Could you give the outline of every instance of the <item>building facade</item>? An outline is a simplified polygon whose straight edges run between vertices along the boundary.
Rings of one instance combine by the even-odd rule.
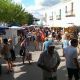
[[[59,3],[45,10],[43,14],[44,18],[42,19],[46,22],[45,23],[51,27],[67,27],[75,25],[76,26],[80,26],[80,10],[79,12],[80,4],[80,0],[69,0],[71,1],[67,0],[69,1]]]

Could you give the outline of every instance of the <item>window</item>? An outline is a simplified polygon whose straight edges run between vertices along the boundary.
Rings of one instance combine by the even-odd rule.
[[[67,6],[65,6],[65,13],[67,13]]]
[[[60,14],[56,15],[56,19],[59,20],[61,20],[61,10],[60,8],[59,13]]]
[[[44,20],[46,23],[47,19],[47,13],[45,13],[44,16]]]
[[[50,19],[51,20],[53,20],[53,12],[51,12]]]
[[[71,11],[73,14],[73,1],[71,4]]]
[[[67,17],[74,17],[75,16],[74,12],[74,8],[73,10],[74,6],[73,1],[71,4],[65,7],[66,18]]]

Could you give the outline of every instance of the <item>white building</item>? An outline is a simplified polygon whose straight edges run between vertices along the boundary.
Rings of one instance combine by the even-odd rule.
[[[67,0],[69,1],[63,3],[63,2],[57,4],[45,10],[43,14],[44,15],[44,19],[45,23],[51,27],[68,27],[73,25],[78,26],[80,26],[80,9],[79,11],[80,5],[80,0],[69,0],[71,1]]]

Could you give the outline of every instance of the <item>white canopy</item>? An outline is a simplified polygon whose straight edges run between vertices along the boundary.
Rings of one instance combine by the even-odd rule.
[[[17,29],[17,30],[21,29],[25,29],[25,28],[17,26],[12,26],[8,28],[13,29]]]

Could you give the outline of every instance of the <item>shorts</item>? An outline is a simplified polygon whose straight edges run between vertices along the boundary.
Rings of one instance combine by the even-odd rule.
[[[78,75],[79,71],[80,70],[76,69],[67,68],[68,74],[68,78],[72,79],[73,75],[74,76],[75,80],[79,80],[79,73]]]
[[[4,59],[8,61],[11,60],[11,53],[5,53],[4,55]]]

